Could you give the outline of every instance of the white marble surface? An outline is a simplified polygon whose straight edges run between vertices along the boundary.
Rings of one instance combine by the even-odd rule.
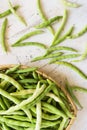
[[[23,14],[22,15],[25,19],[27,22],[28,26],[26,27],[20,24],[20,22],[12,15],[8,16],[8,25],[6,38],[8,46],[9,46],[9,52],[7,54],[3,53],[1,46],[0,47],[0,65],[7,64],[15,64],[20,63],[26,65],[32,66],[36,66],[40,67],[41,70],[48,74],[52,77],[59,82],[63,84],[65,79],[67,78],[69,81],[71,85],[76,85],[80,86],[85,87],[87,88],[87,80],[82,79],[79,75],[72,71],[68,68],[62,66],[61,68],[59,65],[50,65],[46,64],[49,62],[47,60],[35,62],[36,63],[31,63],[30,60],[36,56],[37,56],[41,55],[45,53],[44,50],[40,49],[36,47],[27,47],[15,48],[11,48],[11,46],[10,45],[15,41],[21,36],[26,33],[32,30],[34,30],[33,26],[41,22],[41,18],[39,16],[37,11],[36,0],[11,0],[14,5],[19,4],[21,7],[18,11],[19,14]],[[82,5],[81,7],[76,9],[68,8],[67,8],[69,11],[69,16],[66,27],[65,26],[65,31],[73,25],[75,25],[75,33],[82,29],[86,24],[87,26],[87,0],[71,0],[73,1],[81,4]],[[75,123],[72,126],[71,130],[87,130],[87,94],[80,93],[76,93],[77,96],[83,106],[83,108],[80,112],[79,110],[77,116]],[[63,13],[64,7],[61,2],[61,0],[42,0],[42,2],[43,8],[48,18],[58,15],[62,15]],[[64,41],[61,45],[69,46],[79,50],[82,54],[83,50],[84,52],[85,44],[87,44],[87,34],[85,34],[85,35],[77,39],[73,40],[68,40]],[[30,41],[36,41],[41,42],[49,46],[51,43],[53,37],[48,30],[44,29],[45,33],[40,35],[35,36],[27,40]],[[87,73],[87,59],[79,63],[75,63],[86,75]],[[7,0],[3,0],[0,4],[0,13],[9,8],[8,7]],[[58,28],[59,24],[55,24],[54,26],[55,30]],[[4,19],[0,19],[0,28],[1,26]]]

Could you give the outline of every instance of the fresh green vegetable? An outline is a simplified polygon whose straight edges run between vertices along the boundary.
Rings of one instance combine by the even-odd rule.
[[[8,3],[10,11],[14,14],[14,15],[22,24],[27,25],[27,24],[24,19],[25,18],[23,18],[17,14],[10,1],[11,0],[8,0]]]
[[[70,2],[67,0],[61,0],[64,5],[69,7],[76,8],[80,7],[80,5],[76,3],[72,2]]]
[[[49,25],[58,20],[62,18],[62,16],[56,16],[52,18],[47,20],[47,21],[35,26],[35,28],[39,29],[42,28],[49,26]]]
[[[0,40],[2,47],[3,51],[7,52],[6,42],[5,37],[6,30],[7,26],[7,22],[8,22],[7,18],[6,18],[3,23],[1,29],[0,36]]]
[[[10,9],[7,10],[0,14],[0,18],[6,17],[7,16],[11,14],[12,13]],[[20,6],[18,5],[13,7],[15,11],[16,10],[19,9]]]
[[[41,0],[37,0],[38,11],[40,16],[45,23],[47,20],[47,19],[43,12],[41,6],[41,2],[40,4]],[[50,26],[46,27],[50,30],[53,35],[54,35],[54,31],[52,27]]]

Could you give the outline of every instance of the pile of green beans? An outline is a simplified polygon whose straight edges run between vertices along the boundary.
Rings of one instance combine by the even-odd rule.
[[[26,68],[22,69],[21,70],[20,65],[17,65],[13,67],[8,69],[0,70],[0,126],[1,130],[27,130],[45,130],[49,129],[56,130],[64,130],[69,124],[70,119],[72,119],[75,117],[74,112],[73,110],[71,113],[72,107],[72,106],[70,103],[70,102],[64,92],[52,81],[51,80],[44,77],[37,72],[37,68],[36,67],[30,68]],[[67,126],[66,124],[67,122]]]

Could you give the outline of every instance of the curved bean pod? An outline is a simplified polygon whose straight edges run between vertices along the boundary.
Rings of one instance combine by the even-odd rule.
[[[43,33],[43,31],[41,30],[36,30],[31,32],[30,32],[26,34],[21,37],[13,44],[11,45],[13,46],[17,45],[24,40],[26,40],[26,39],[31,37],[32,36],[37,35]]]
[[[0,14],[0,18],[2,18],[11,14],[12,13],[10,9],[9,9],[4,12]],[[21,6],[18,5],[13,7],[14,9],[15,10],[16,10]]]
[[[58,39],[61,32],[64,27],[65,24],[67,19],[67,12],[68,11],[64,10],[64,14],[63,17],[62,22],[55,35],[52,42],[52,45],[55,44],[56,40]]]
[[[62,61],[58,61],[60,62],[54,62],[57,64],[66,66],[72,69],[73,70],[83,78],[87,80],[87,75],[86,75],[79,69],[77,69],[79,68],[74,65],[70,63]]]
[[[45,49],[47,48],[46,45],[43,44],[38,42],[22,42],[24,43],[13,44],[12,47],[18,47],[23,46],[21,47],[26,46],[35,46]]]
[[[14,8],[13,8],[11,3],[10,0],[8,0],[8,3],[10,11],[14,14],[14,15],[22,24],[27,25],[27,24],[24,19],[25,18],[23,18],[17,14]]]
[[[48,21],[47,20],[47,19],[43,12],[41,8],[41,5],[40,0],[37,0],[37,5],[39,14],[44,22]],[[53,35],[54,35],[54,31],[52,27],[50,26],[46,27],[50,30]]]
[[[42,28],[49,26],[50,24],[62,18],[62,16],[56,16],[52,18],[47,20],[47,21],[35,26],[35,28],[39,29]]]
[[[61,56],[58,57],[53,59],[48,63],[52,64],[50,63],[55,63],[57,61],[63,60],[67,59],[76,58],[80,56],[80,54],[70,54]]]
[[[70,2],[66,0],[61,0],[64,5],[69,7],[76,8],[81,6],[79,4]]]
[[[5,41],[5,36],[7,24],[8,21],[7,18],[6,18],[3,23],[1,29],[0,35],[0,39],[3,51],[7,52],[6,42]]]

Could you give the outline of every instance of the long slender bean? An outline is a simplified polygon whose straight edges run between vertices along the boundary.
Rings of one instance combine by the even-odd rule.
[[[13,130],[13,129],[16,130],[24,130],[28,128],[22,128],[24,127],[12,125],[8,123],[6,123],[8,127],[9,127]]]
[[[58,53],[49,54],[46,56],[40,56],[33,59],[32,62],[34,62],[40,60],[51,58],[57,57],[62,55],[63,53],[62,52],[58,52]]]
[[[18,70],[14,73],[16,73],[20,74],[21,73],[32,72],[37,70],[37,67],[33,67],[29,68],[26,68]]]
[[[2,25],[0,35],[0,39],[3,51],[7,52],[7,48],[6,43],[5,36],[7,24],[8,21],[6,17]]]
[[[58,129],[59,130],[63,130],[66,122],[66,118],[63,118],[63,119]]]
[[[64,14],[63,17],[62,22],[55,35],[52,42],[52,45],[55,44],[56,40],[58,39],[61,32],[64,27],[65,24],[67,19],[67,12],[68,11],[64,10]]]
[[[70,2],[66,0],[61,0],[64,5],[70,7],[75,8],[80,7],[80,5],[76,3]]]
[[[66,66],[72,69],[73,70],[83,78],[87,80],[87,75],[84,74],[79,68],[72,64],[68,62],[60,61],[56,62],[55,63],[57,64]]]
[[[22,42],[24,43],[20,43],[12,45],[12,47],[18,47],[23,46],[21,47],[26,46],[35,46],[45,49],[47,48],[46,45],[42,44],[44,43],[36,42]]]
[[[41,104],[41,102],[38,102],[36,106],[37,116],[36,124],[35,129],[36,130],[40,130],[41,127],[42,117]]]
[[[63,46],[59,46],[57,47],[50,47],[47,51],[45,55],[45,56],[55,51],[58,51],[63,50],[68,51],[77,52],[77,50],[70,47]]]
[[[24,18],[18,15],[15,10],[12,6],[12,2],[11,4],[10,0],[8,0],[8,3],[10,11],[14,14],[14,15],[23,25],[27,25],[27,24],[24,19]]]
[[[7,108],[5,104],[2,99],[1,94],[0,96],[0,105],[3,110],[6,110]]]
[[[81,109],[83,108],[76,96],[74,94],[72,90],[68,84],[68,82],[66,82],[66,88],[73,100]]]
[[[58,45],[62,42],[68,37],[66,36],[70,36],[72,33],[74,29],[74,26],[72,26],[64,35],[59,38],[58,39],[55,43],[54,45],[53,43],[53,46]]]
[[[9,69],[6,69],[8,70],[4,73],[8,74],[12,73],[18,70],[20,66],[21,65],[17,65]]]
[[[7,74],[1,74],[0,72],[0,78],[5,80],[9,82],[13,85],[19,90],[23,89],[22,88],[22,86],[15,80],[11,77],[6,75]]]
[[[37,83],[37,80],[35,79],[27,78],[29,79],[18,80],[19,83],[25,83],[23,84],[28,83]]]
[[[49,63],[52,64],[50,63],[55,63],[57,61],[68,59],[80,57],[80,54],[68,54],[66,55],[60,56],[51,60]]]
[[[9,8],[8,10],[7,10],[0,14],[0,18],[2,18],[11,14],[11,12]],[[21,6],[17,5],[13,7],[14,9],[15,10],[16,10]]]
[[[43,31],[41,30],[36,30],[31,32],[30,32],[26,34],[21,37],[13,44],[11,45],[13,46],[18,44],[24,40],[25,40],[35,35],[37,35],[43,33]]]
[[[53,113],[63,117],[66,118],[68,117],[60,110],[48,103],[44,102],[42,102],[42,106],[50,110],[52,111],[50,112],[54,112]]]
[[[50,25],[54,22],[62,18],[62,16],[56,16],[52,18],[47,20],[47,21],[35,26],[35,28],[39,29],[42,28],[46,27]]]
[[[66,37],[69,39],[73,39],[77,38],[81,36],[87,32],[87,24],[81,31],[76,34],[74,34],[70,36]]]
[[[83,88],[78,86],[74,86],[70,88],[73,90],[82,92],[87,93],[87,88]]]
[[[41,5],[40,0],[37,0],[37,5],[39,14],[43,21],[46,22],[47,20],[47,19],[43,12],[41,8]],[[52,27],[50,26],[46,27],[50,30],[53,35],[54,35],[54,31]]]
[[[2,123],[3,130],[12,130],[4,123]]]
[[[8,109],[9,107],[10,109],[10,104],[8,100],[6,99],[8,98],[2,97],[3,101]]]

